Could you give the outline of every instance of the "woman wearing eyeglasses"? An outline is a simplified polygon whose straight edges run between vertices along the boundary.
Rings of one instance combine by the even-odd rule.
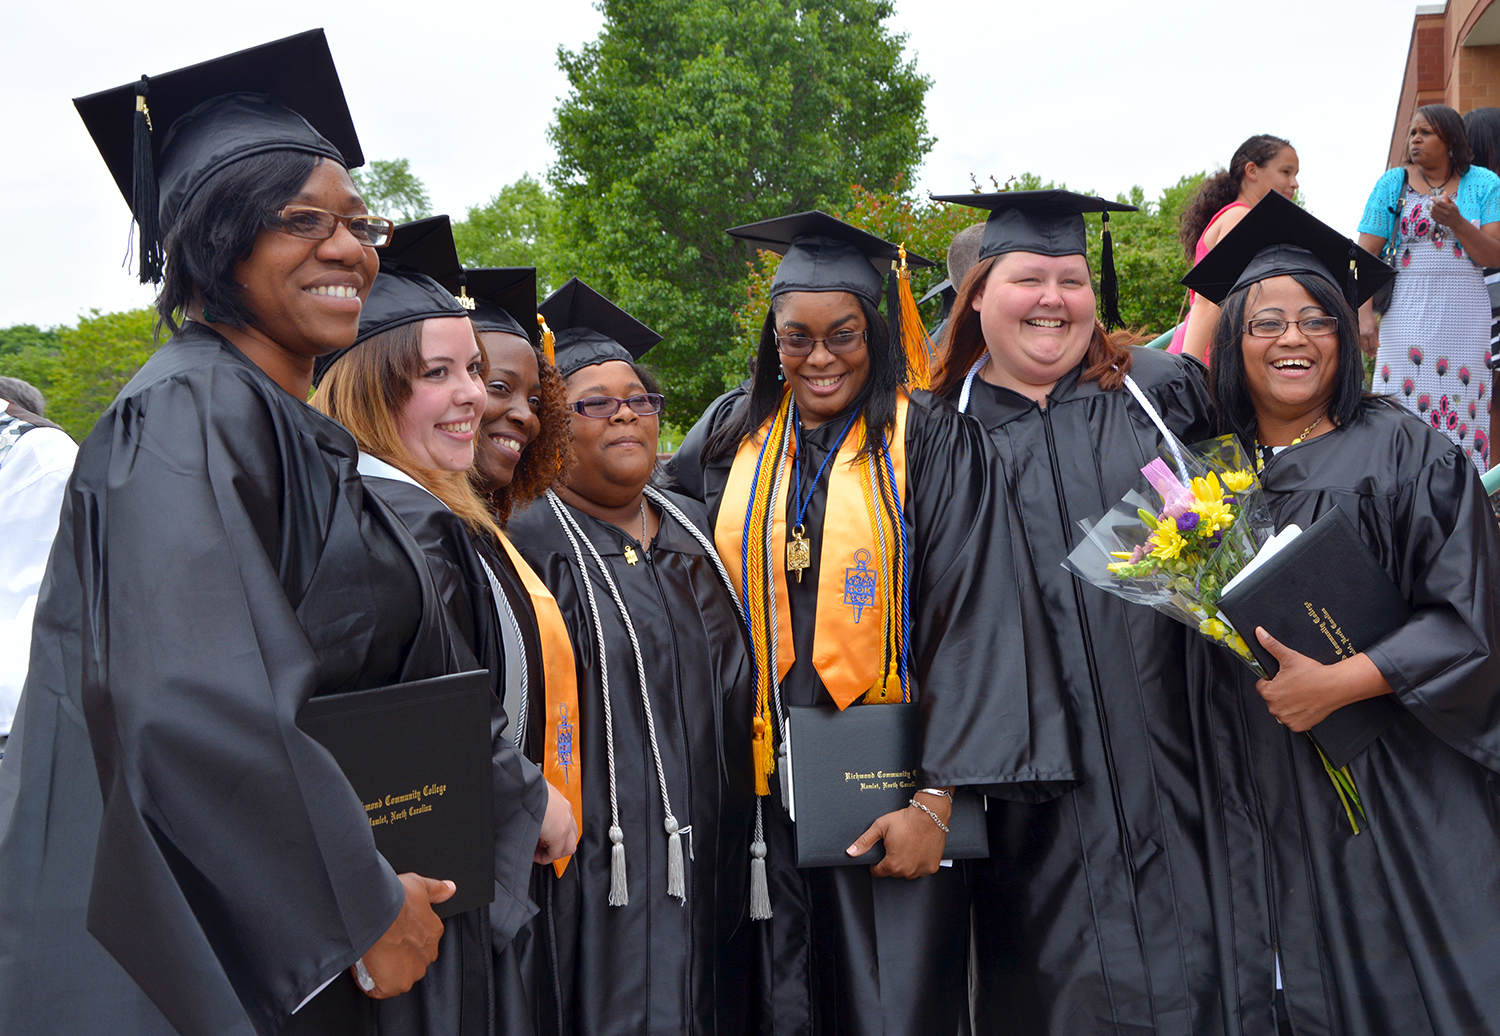
[[[754,1032],[754,1013],[748,1011],[751,931],[746,921],[751,778],[733,746],[749,744],[750,698],[744,635],[698,503],[651,488],[663,398],[650,374],[634,361],[661,338],[575,278],[538,307],[556,337],[556,366],[566,380],[577,463],[563,485],[512,518],[507,531],[554,596],[570,631],[577,663],[577,699],[571,703],[532,687],[525,742],[534,759],[557,758],[581,796],[582,821],[579,847],[566,869],[538,868],[535,896],[542,912],[532,925],[539,1031],[596,1036]]]
[[[1065,714],[1033,637],[1043,620],[1029,594],[1030,570],[1010,549],[1005,497],[995,493],[982,428],[930,394],[910,387],[926,358],[919,342],[910,353],[879,308],[893,260],[925,261],[819,211],[732,229],[754,247],[781,252],[751,383],[713,403],[673,459],[678,484],[708,502],[719,550],[735,576],[758,670],[754,739],[733,749],[738,766],[751,765],[757,778],[755,854],[768,874],[765,902],[751,914],[759,934],[758,998],[769,1015],[766,1032],[831,1034],[918,1033],[946,1036],[969,1031],[969,878],[965,860],[945,867],[954,792],[1036,800],[1060,794],[1075,782]],[[820,708],[834,730],[855,711],[917,704],[918,771],[903,805],[873,818],[844,851],[847,865],[797,868],[798,843],[816,833],[787,809],[787,718],[792,708]],[[809,754],[791,724],[791,769]],[[877,863],[856,860],[878,846]]]
[[[1391,275],[1376,258],[1288,201],[1267,196],[1185,280],[1222,308],[1214,339],[1213,394],[1224,426],[1258,454],[1267,504],[1278,529],[1309,526],[1334,510],[1347,519],[1411,609],[1410,619],[1375,640],[1362,635],[1359,615],[1335,618],[1361,650],[1330,665],[1260,636],[1280,666],[1272,680],[1259,680],[1229,652],[1198,639],[1193,649],[1214,663],[1200,684],[1208,799],[1214,803],[1211,872],[1220,889],[1222,941],[1238,949],[1222,971],[1227,991],[1241,1007],[1244,1036],[1320,1032],[1430,1036],[1490,1030],[1500,1013],[1500,813],[1496,791],[1500,776],[1500,595],[1496,575],[1500,536],[1478,476],[1461,446],[1386,398],[1364,395],[1357,309]],[[1337,765],[1345,762],[1359,803],[1340,801],[1308,730]]]
[[[305,404],[315,359],[352,344],[392,224],[368,213],[344,165],[360,155],[323,34],[317,31],[82,99],[76,103],[142,225],[141,279],[163,281],[156,309],[173,334],[121,392],[81,446],[37,612],[28,682],[0,774],[0,1030],[13,1035],[108,1031],[121,1034],[418,1031],[384,1024],[381,1003],[396,1013],[436,957],[443,928],[432,907],[453,895],[451,883],[394,871],[375,850],[366,810],[330,755],[296,725],[310,697],[456,673],[462,664],[420,549],[393,513],[364,491],[349,433]]]

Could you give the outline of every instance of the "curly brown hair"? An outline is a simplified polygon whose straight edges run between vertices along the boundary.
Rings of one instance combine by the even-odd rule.
[[[555,484],[565,481],[576,465],[571,424],[571,411],[566,400],[566,383],[553,364],[548,362],[540,349],[533,346],[538,365],[541,401],[537,414],[540,424],[540,433],[524,450],[508,486],[497,487],[487,482],[477,468],[471,469],[471,477],[476,488],[487,502],[496,521],[503,527],[516,507],[526,505],[539,498]]]
[[[1239,196],[1247,165],[1264,166],[1272,162],[1282,150],[1292,146],[1287,140],[1270,134],[1258,134],[1247,139],[1239,145],[1232,157],[1229,167],[1206,177],[1180,217],[1179,230],[1179,241],[1190,263],[1195,262],[1197,243],[1215,214]]]
[[[971,268],[959,290],[939,347],[939,367],[934,377],[934,393],[944,396],[962,382],[970,368],[987,349],[978,312],[972,307],[973,300],[1000,256],[980,260]],[[1122,387],[1132,364],[1131,347],[1144,339],[1138,333],[1123,329],[1108,333],[1096,317],[1092,338],[1084,358],[1085,369],[1079,381],[1097,380],[1104,391],[1114,391]]]

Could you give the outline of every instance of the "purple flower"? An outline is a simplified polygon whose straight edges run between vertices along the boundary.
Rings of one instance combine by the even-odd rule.
[[[1177,516],[1176,521],[1177,528],[1179,532],[1186,532],[1190,531],[1198,526],[1200,522],[1200,515],[1192,511],[1187,511]]]
[[[1208,540],[1209,546],[1215,548],[1221,543],[1223,534],[1222,530],[1215,532],[1213,536]]]

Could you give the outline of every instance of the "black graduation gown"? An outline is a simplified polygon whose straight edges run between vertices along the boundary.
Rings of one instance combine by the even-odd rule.
[[[297,728],[293,718],[309,697],[454,672],[453,645],[419,550],[396,517],[362,490],[353,440],[342,428],[289,395],[212,330],[191,322],[149,360],[100,420],[80,450],[39,602],[26,690],[0,774],[0,1031],[7,1033],[242,1034],[278,1032],[300,1002],[329,977],[334,981],[295,1021],[329,1033],[373,1026],[373,1005],[344,973],[392,924],[405,898],[400,881],[375,850],[364,809],[329,754]]]
[[[1204,753],[1218,762],[1204,780],[1217,802],[1214,866],[1227,942],[1235,948],[1234,968],[1225,968],[1226,998],[1238,1006],[1246,1036],[1275,1034],[1273,948],[1278,948],[1288,1016],[1296,1036],[1414,1036],[1496,1032],[1500,1024],[1500,644],[1500,535],[1476,472],[1452,442],[1404,411],[1378,403],[1351,424],[1282,451],[1261,476],[1278,529],[1294,522],[1304,528],[1333,507],[1344,511],[1417,614],[1366,652],[1395,690],[1394,724],[1349,764],[1367,815],[1356,837],[1308,738],[1275,723],[1245,666],[1203,640],[1194,651],[1211,665],[1196,704],[1206,717]]]
[[[987,444],[977,424],[927,392],[914,392],[906,427],[907,502],[903,512],[911,549],[911,687],[926,719],[920,780],[924,786],[976,785],[993,794],[1028,797],[1058,794],[1075,781],[1069,734],[1055,685],[1040,677],[1028,692],[1022,604],[1003,501],[993,495]],[[969,884],[966,866],[952,866],[917,880],[872,877],[868,867],[795,868],[795,832],[774,779],[764,810],[772,918],[761,923],[760,984],[768,1008],[764,1033],[941,1036],[968,1031]],[[787,581],[796,659],[781,687],[786,707],[831,703],[812,662],[826,481],[818,482],[803,522],[812,532],[812,564],[802,580]],[[672,475],[687,493],[704,498],[715,516],[734,457],[703,460],[703,444],[744,395],[737,390],[716,401],[687,437],[673,462]],[[803,433],[802,478],[806,487],[837,442],[845,417]]]
[[[462,521],[430,492],[411,481],[365,475],[367,489],[385,501],[407,526],[426,555],[438,593],[465,644],[471,648],[481,667],[489,670],[495,693],[491,715],[495,810],[495,899],[488,907],[447,918],[438,958],[412,993],[380,1005],[382,1014],[398,1015],[411,1031],[481,1036],[494,1032],[497,1007],[494,964],[495,948],[504,948],[536,910],[529,895],[532,860],[549,798],[546,783],[538,768],[523,756],[507,733],[509,723],[503,706],[505,665],[502,636],[491,587],[472,535]],[[395,1017],[381,1019],[388,1029]],[[485,562],[496,568],[487,551]]]
[[[741,757],[732,746],[749,744],[751,676],[740,620],[711,560],[687,530],[665,514],[648,556],[638,542],[614,526],[569,509],[611,569],[639,639],[671,806],[680,825],[693,827],[684,838],[687,902],[667,896],[667,839],[657,775],[649,747],[633,650],[611,594],[584,547],[607,650],[620,824],[624,832],[629,904],[608,906],[611,855],[608,768],[596,631],[570,542],[545,499],[510,520],[507,533],[555,596],[571,635],[579,681],[583,773],[583,822],[578,850],[560,880],[551,866],[536,868],[538,954],[537,995],[541,1033],[588,1036],[740,1033],[746,1025],[750,952],[748,896],[753,789],[748,750]],[[539,681],[531,684],[529,751],[540,759],[540,723],[547,710]],[[702,523],[701,504],[673,496],[690,519]],[[634,566],[624,559],[627,545],[638,555]]]
[[[1075,522],[1109,509],[1141,479],[1140,468],[1156,456],[1161,432],[1127,389],[1104,393],[1096,381],[1080,382],[1081,365],[1057,382],[1044,409],[1020,394],[974,379],[968,411],[982,422],[996,448],[989,459],[1021,512],[1015,546],[1034,566],[1053,640],[1061,656],[1070,709],[1077,722],[1083,786],[1073,793],[1044,804],[990,803],[991,858],[975,868],[976,1029],[1016,1036],[1153,1033],[1163,1036],[1197,1036],[1222,1031],[1206,855],[1184,665],[1188,629],[1148,608],[1127,603],[1077,579],[1060,564],[1083,537]],[[1172,431],[1189,445],[1212,435],[1204,369],[1197,361],[1136,348],[1132,375]]]

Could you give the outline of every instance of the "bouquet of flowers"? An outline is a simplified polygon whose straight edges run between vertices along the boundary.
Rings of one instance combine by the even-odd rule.
[[[1078,522],[1086,537],[1063,563],[1074,575],[1129,601],[1150,606],[1231,649],[1261,676],[1266,676],[1241,635],[1218,613],[1217,600],[1228,582],[1252,560],[1274,531],[1255,472],[1233,436],[1225,436],[1187,448],[1170,441],[1160,456],[1142,469],[1147,485],[1132,491],[1103,515]]]
[[[1217,602],[1229,582],[1249,563],[1275,532],[1254,468],[1232,436],[1224,436],[1187,448],[1169,439],[1160,456],[1141,469],[1148,487],[1134,489],[1104,515],[1078,522],[1086,537],[1062,564],[1075,575],[1125,600],[1150,606],[1229,648],[1264,679],[1268,676],[1242,637],[1218,610]],[[1356,835],[1360,830],[1354,814],[1365,815],[1349,768],[1336,768],[1312,741]]]

